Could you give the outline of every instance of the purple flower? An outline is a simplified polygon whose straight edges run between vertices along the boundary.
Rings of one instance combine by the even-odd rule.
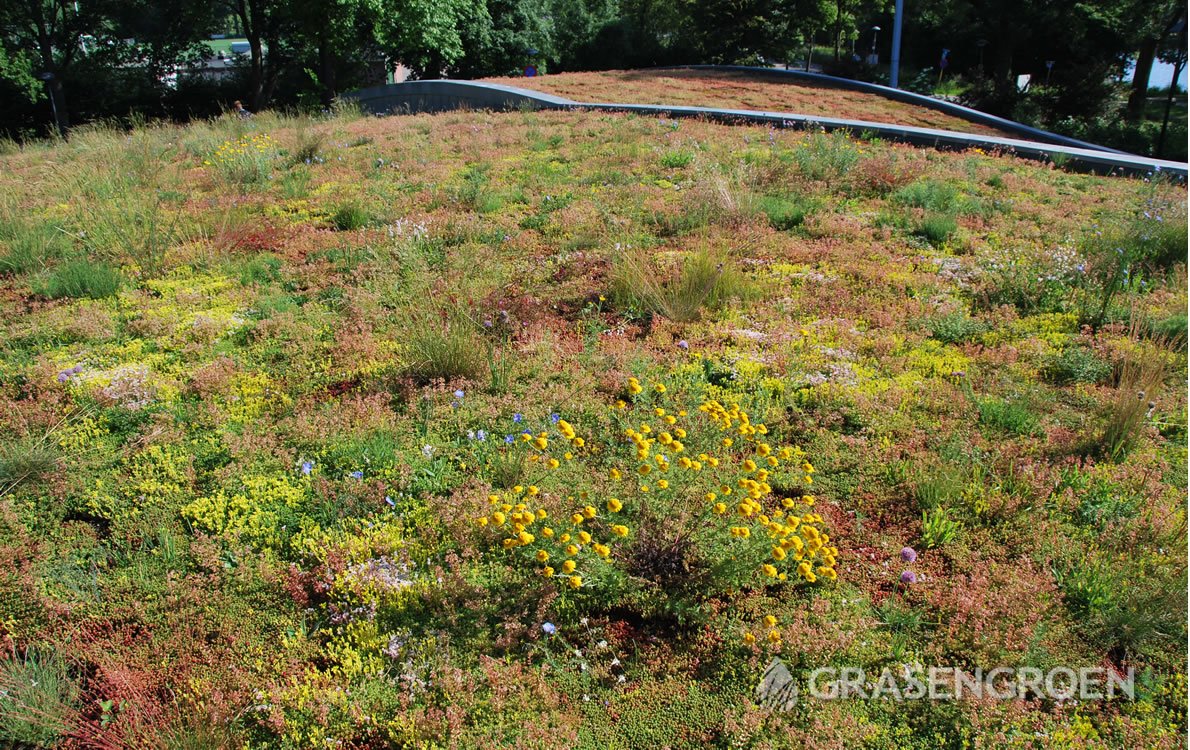
[[[503,441],[507,444],[513,444],[515,441],[515,436],[511,434],[507,434]]]
[[[514,423],[520,423],[524,416],[520,413],[514,413],[512,418]]]
[[[57,379],[59,383],[65,383],[69,378],[71,374],[67,371],[63,371],[58,374]]]
[[[677,345],[680,348],[684,350],[688,350],[689,346],[687,340],[680,340]]]
[[[68,371],[72,374],[78,374],[82,372],[83,368],[81,364],[77,364],[72,368]]]
[[[456,399],[461,401],[464,397],[465,394],[463,390],[459,389],[461,390],[456,390],[453,394]]]
[[[556,626],[553,623],[547,622],[542,625],[543,631],[548,635],[554,635],[557,630]]]
[[[359,470],[350,472],[349,476],[355,479],[363,479],[363,472]]]
[[[476,439],[481,442],[486,441],[487,437],[487,433],[483,430],[476,431]]]
[[[391,497],[386,495],[384,499],[387,504],[391,507],[395,507],[395,502]]]
[[[913,548],[906,546],[901,551],[901,560],[911,563],[917,560],[917,553]]]
[[[549,419],[552,424],[557,424],[561,419],[559,413],[551,413]]]
[[[901,583],[908,585],[917,583],[917,578],[914,572],[907,570],[901,574],[900,579]]]
[[[301,464],[301,473],[304,475],[309,476],[312,472],[314,465],[314,461],[303,461]]]

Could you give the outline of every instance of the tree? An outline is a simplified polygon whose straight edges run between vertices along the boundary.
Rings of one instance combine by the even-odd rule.
[[[264,109],[271,99],[287,56],[282,40],[292,39],[293,25],[288,2],[284,0],[229,0],[228,10],[238,18],[245,37],[249,43],[248,96],[249,105],[252,110]]]
[[[465,29],[476,24],[491,23],[484,0],[380,0],[381,7],[376,28],[376,36],[379,46],[391,59],[400,61],[413,70],[417,77],[437,78],[441,76],[450,65],[464,56],[463,37]]]
[[[63,132],[69,127],[70,119],[66,93],[66,82],[76,62],[86,54],[85,42],[93,42],[106,34],[107,21],[102,12],[105,8],[99,3],[76,4],[71,0],[7,0],[0,4],[0,44],[5,47],[6,70],[18,71],[17,75],[27,79],[29,74],[46,81],[56,116],[56,127]],[[28,70],[34,65],[38,70]]]
[[[756,63],[763,59],[787,59],[792,52],[802,46],[813,30],[823,25],[827,9],[820,0],[688,0],[688,8],[704,59],[709,62],[722,63]]]
[[[1131,16],[1135,33],[1134,41],[1137,57],[1127,107],[1127,117],[1134,121],[1143,119],[1148,92],[1148,82],[1151,76],[1153,64],[1163,43],[1174,36],[1173,32],[1179,21],[1185,22],[1185,4],[1182,0],[1166,1],[1158,3],[1140,2],[1133,7]]]
[[[317,81],[320,99],[323,105],[330,105],[338,94],[342,72],[346,70],[352,83],[358,80],[370,61],[379,55],[375,27],[382,10],[381,0],[298,0],[290,5],[295,36],[289,42],[296,58],[306,63],[305,67]]]

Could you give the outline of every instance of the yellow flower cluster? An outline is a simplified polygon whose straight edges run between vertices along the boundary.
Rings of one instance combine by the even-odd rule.
[[[264,155],[271,154],[276,148],[276,143],[268,134],[255,134],[250,136],[246,135],[234,141],[229,140],[222,143],[211,156],[211,160],[203,163],[207,165],[237,161],[241,157],[251,155]]]
[[[655,395],[650,412],[657,424],[644,423],[624,428],[623,435],[633,448],[637,464],[634,471],[644,480],[637,489],[643,493],[669,490],[673,482],[689,494],[687,498],[702,497],[714,517],[736,516],[739,520],[725,529],[732,540],[766,539],[771,547],[757,572],[764,578],[786,581],[791,572],[811,584],[821,577],[835,581],[838,549],[830,544],[830,536],[819,529],[823,516],[807,511],[816,501],[806,490],[813,482],[814,468],[801,449],[788,446],[775,448],[764,440],[769,431],[764,423],[753,423],[748,413],[735,403],[729,408],[715,400],[704,401],[697,409],[720,433],[712,447],[691,457],[684,441],[698,427],[683,410],[667,411],[661,398],[669,389],[660,382],[650,388]],[[793,474],[803,487],[799,495],[776,498],[770,480],[778,469]],[[631,399],[647,391],[637,378],[630,378],[625,389]],[[625,471],[616,466],[609,474],[615,480],[623,478]],[[615,408],[623,413],[631,410],[626,401],[620,400]],[[701,485],[709,491],[695,493],[690,490]],[[650,483],[649,476],[659,477]]]
[[[566,502],[575,504],[573,512],[555,521],[543,505],[554,497],[535,484],[516,486],[504,494],[490,494],[488,500],[493,512],[475,520],[480,527],[499,531],[504,550],[522,550],[537,567],[540,574],[549,579],[558,579],[571,589],[580,589],[585,585],[584,570],[610,559],[614,543],[627,537],[630,529],[622,523],[613,523],[613,516],[624,511],[624,503],[616,497],[609,497],[602,504],[604,511],[596,509],[590,491],[580,491],[577,498],[567,495]],[[550,433],[543,431],[537,434],[523,433],[520,442],[531,451],[529,460],[556,470],[562,462],[550,452]],[[563,460],[574,460],[574,450],[584,450],[586,441],[567,420],[558,420],[555,427],[566,449],[562,455]]]
[[[491,512],[475,520],[503,549],[519,555],[546,577],[559,580],[571,588],[582,588],[613,556],[613,546],[630,535],[629,524],[696,547],[696,554],[713,560],[717,569],[730,569],[763,582],[835,580],[839,551],[822,527],[823,517],[812,510],[816,500],[809,492],[815,469],[800,448],[769,444],[767,425],[755,421],[737,404],[726,406],[711,399],[688,411],[683,400],[662,382],[645,385],[633,377],[626,383],[626,397],[614,403],[611,435],[588,443],[567,420],[558,420],[552,431],[521,434],[518,446],[542,473],[534,481],[488,497]]]

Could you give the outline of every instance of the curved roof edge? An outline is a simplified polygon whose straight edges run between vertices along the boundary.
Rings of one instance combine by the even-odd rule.
[[[726,123],[756,123],[778,127],[850,131],[914,145],[946,149],[989,149],[1041,161],[1061,161],[1065,166],[1083,171],[1114,175],[1168,174],[1183,180],[1187,179],[1187,164],[1082,146],[1066,145],[910,126],[788,113],[703,107],[614,103],[582,103],[535,91],[497,84],[442,79],[383,85],[344,94],[344,98],[358,101],[361,107],[374,114],[437,112],[471,109],[501,110],[532,109],[611,111],[678,117],[699,117]]]
[[[735,65],[686,65],[657,67],[652,70],[677,70],[681,69],[737,71],[776,77],[789,77],[835,87],[880,95],[893,100],[929,108],[976,123],[1015,133],[1033,141],[1122,154],[1126,152],[1064,136],[968,107],[921,94],[883,85],[818,73],[788,69]]]

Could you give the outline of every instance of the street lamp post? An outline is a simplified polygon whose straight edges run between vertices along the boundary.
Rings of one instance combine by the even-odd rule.
[[[881,27],[877,26],[873,26],[871,29],[873,33],[871,49],[871,54],[876,55],[877,35],[881,31]]]
[[[899,84],[899,68],[901,47],[902,25],[904,10],[903,0],[895,0],[893,33],[890,64],[889,85],[895,89]]]

